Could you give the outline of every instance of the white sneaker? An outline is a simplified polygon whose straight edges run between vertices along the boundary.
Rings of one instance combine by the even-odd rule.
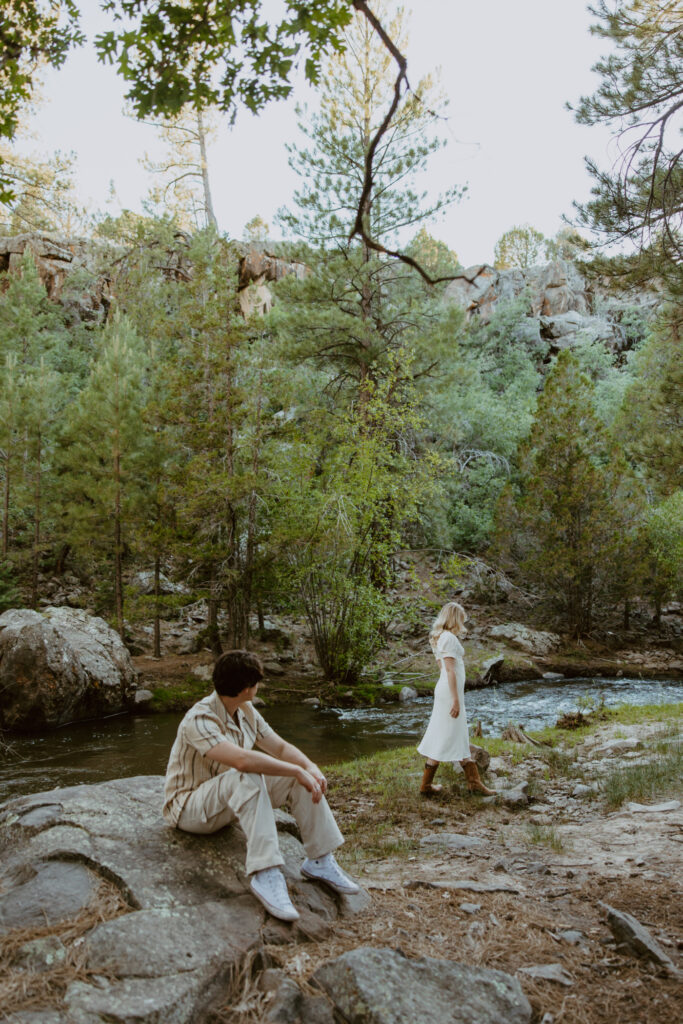
[[[252,892],[272,915],[284,921],[296,921],[300,916],[291,902],[283,873],[278,867],[272,867],[255,872],[250,879],[250,888]]]
[[[301,866],[301,872],[307,878],[325,883],[337,892],[346,895],[352,895],[359,892],[360,888],[340,867],[332,854],[329,853],[320,858],[314,859],[307,858]]]

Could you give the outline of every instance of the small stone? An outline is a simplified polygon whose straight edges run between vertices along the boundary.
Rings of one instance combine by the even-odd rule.
[[[459,909],[468,914],[475,914],[481,910],[481,904],[466,902],[464,902],[459,905]]]
[[[612,756],[634,750],[642,746],[641,741],[634,737],[628,737],[626,738],[614,738],[599,746],[594,748],[592,753],[597,756]]]
[[[504,790],[500,794],[504,803],[508,806],[513,807],[525,806],[529,803],[528,792],[528,782],[523,782],[508,790]]]
[[[580,931],[570,929],[556,933],[556,937],[570,945],[575,946],[581,945],[585,940],[585,935]]]
[[[552,981],[568,987],[573,986],[573,979],[559,962],[554,964],[534,965],[529,967],[519,968],[516,973],[525,975],[536,980],[543,980]]]
[[[302,702],[303,704],[312,706],[313,707],[320,707],[320,702],[319,698],[315,697],[305,698]]]
[[[199,679],[207,681],[211,680],[213,676],[213,665],[207,664],[203,664],[195,667],[192,671],[192,675]]]
[[[455,833],[444,832],[425,836],[420,839],[420,845],[427,846],[434,846],[442,849],[451,850],[459,850],[475,848],[483,845],[483,840],[479,838]]]
[[[277,661],[266,661],[263,666],[266,673],[273,676],[282,676],[285,674],[285,670]]]
[[[600,902],[600,906],[606,911],[608,925],[618,945],[634,955],[656,963],[664,967],[672,973],[678,973],[672,961],[662,949],[649,932],[637,919],[628,913],[619,911],[604,903]]]
[[[562,673],[552,672],[546,672],[542,674],[542,678],[549,681],[560,680],[565,678]]]
[[[586,796],[593,793],[594,791],[591,786],[579,783],[574,788],[572,791],[572,797],[581,797]]]
[[[149,704],[153,698],[153,693],[147,689],[140,689],[135,692],[134,703],[135,707],[140,707]]]

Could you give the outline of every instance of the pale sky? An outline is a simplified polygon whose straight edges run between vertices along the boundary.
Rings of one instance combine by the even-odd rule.
[[[423,185],[434,193],[453,183],[469,183],[468,196],[428,229],[455,250],[465,265],[492,260],[495,241],[512,225],[528,222],[550,237],[562,226],[562,214],[571,214],[572,200],[588,198],[590,184],[582,159],[590,154],[603,166],[609,162],[608,134],[604,129],[578,126],[563,104],[595,89],[598,79],[589,69],[604,52],[605,42],[588,35],[592,19],[583,0],[413,0],[408,58],[411,82],[440,67],[443,88],[450,101],[446,148],[433,159]],[[139,210],[151,180],[138,161],[145,151],[159,153],[155,130],[122,116],[124,86],[113,68],[98,64],[91,45],[74,53],[60,72],[47,71],[43,91],[45,102],[30,124],[35,137],[20,144],[22,152],[76,151],[79,193],[93,208],[116,213],[122,207]],[[288,165],[285,143],[297,140],[295,103],[316,100],[303,84],[291,100],[270,105],[258,118],[241,111],[234,128],[223,122],[208,155],[211,183],[219,227],[231,237],[241,237],[245,224],[257,213],[272,225],[277,209],[289,202],[298,180]],[[96,0],[82,0],[84,30],[91,37],[109,25]],[[110,181],[115,184],[120,207],[107,207]]]

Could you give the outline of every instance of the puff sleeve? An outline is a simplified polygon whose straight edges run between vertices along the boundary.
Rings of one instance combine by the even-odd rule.
[[[437,640],[436,658],[451,657],[457,659],[461,659],[463,654],[463,650],[461,645],[457,638],[450,631],[444,631]]]

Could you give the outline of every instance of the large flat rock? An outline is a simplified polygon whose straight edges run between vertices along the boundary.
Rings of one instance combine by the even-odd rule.
[[[440,1024],[530,1024],[532,1011],[518,981],[504,972],[426,957],[412,961],[394,950],[362,947],[346,953],[317,969],[311,980],[326,992],[333,1002],[341,1020],[349,1024],[404,1024],[408,1022],[434,1021]]]
[[[292,926],[269,917],[249,890],[244,868],[246,848],[244,835],[237,825],[210,836],[195,836],[170,828],[162,818],[163,777],[145,776],[92,785],[82,785],[14,799],[0,806],[0,935],[16,928],[73,918],[90,905],[103,881],[118,888],[129,912],[95,926],[83,939],[87,968],[95,974],[91,981],[71,983],[66,994],[68,1024],[162,1024],[199,1024],[213,1001],[226,999],[240,963],[248,952],[266,941],[287,942],[327,937],[337,917],[362,908],[369,898],[363,892],[352,900],[333,897],[323,886],[303,880],[299,868],[305,856],[292,817],[277,811],[280,845],[293,900],[302,918]]]

